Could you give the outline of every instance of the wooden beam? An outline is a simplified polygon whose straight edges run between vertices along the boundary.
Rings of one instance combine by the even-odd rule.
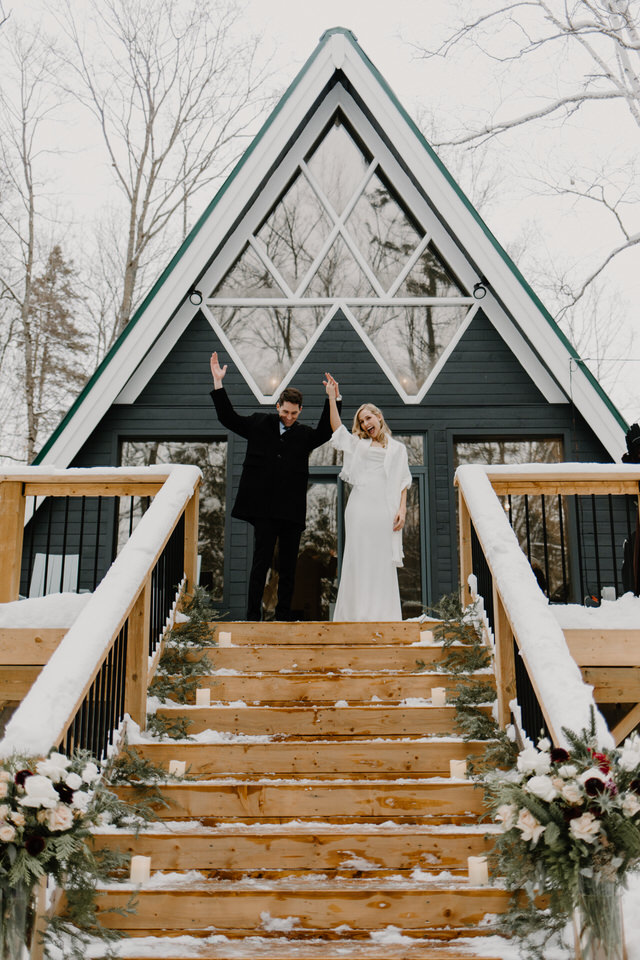
[[[0,627],[0,665],[43,665],[48,662],[50,657],[67,631],[69,627],[39,628],[26,627],[22,628]]]
[[[640,667],[599,667],[582,667],[583,680],[594,687],[594,697],[597,703],[634,703],[640,701]]]
[[[464,608],[472,602],[471,591],[468,582],[468,578],[473,572],[471,522],[469,511],[463,493],[459,489],[458,499],[459,512],[458,516],[459,524],[459,550],[460,582],[461,602]]]
[[[498,724],[503,730],[511,721],[510,703],[516,696],[516,683],[514,641],[513,631],[505,610],[502,600],[494,582],[493,589],[496,687],[498,706]]]
[[[197,568],[199,533],[198,527],[199,519],[199,503],[200,485],[199,482],[184,510],[184,572],[187,580],[184,595],[192,594],[197,582]]]
[[[0,483],[0,603],[10,602],[19,599],[24,523],[25,499],[22,481],[7,480]]]
[[[163,481],[158,482],[146,480],[135,483],[125,481],[111,482],[100,481],[90,482],[68,481],[64,484],[33,480],[25,483],[25,496],[44,497],[48,496],[59,497],[115,497],[126,496],[153,497],[159,492],[163,485]]]
[[[628,713],[614,728],[611,732],[617,747],[640,723],[640,703],[638,703]]]
[[[125,711],[143,730],[146,726],[146,706],[148,679],[147,674],[149,642],[151,580],[148,579],[134,604],[129,617],[127,644],[127,669],[125,693]]]
[[[508,481],[500,479],[489,478],[496,495],[555,495],[559,494],[566,495],[637,495],[638,491],[638,480],[620,481],[590,480],[562,480],[551,477],[547,480],[528,480],[522,477]]]
[[[567,629],[563,630],[571,654],[579,666],[604,666],[633,667],[638,664],[638,652],[640,648],[640,629]]]

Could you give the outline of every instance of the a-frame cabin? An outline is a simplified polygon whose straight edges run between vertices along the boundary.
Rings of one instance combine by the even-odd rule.
[[[407,442],[414,479],[405,538],[406,565],[400,576],[404,616],[410,616],[457,586],[456,502],[451,479],[458,462],[552,460],[611,462],[623,453],[625,423],[505,252],[420,133],[350,31],[338,27],[326,33],[228,179],[174,257],[36,461],[57,467],[138,464],[170,459],[197,463],[204,469],[201,576],[233,619],[243,617],[251,549],[250,527],[231,519],[230,509],[243,461],[245,442],[220,428],[210,398],[209,355],[216,349],[230,366],[225,386],[240,413],[272,406],[284,385],[293,384],[304,392],[304,421],[315,422],[323,402],[322,376],[327,369],[340,381],[346,421],[361,402],[371,401],[381,407],[396,436]],[[344,492],[332,451],[322,447],[312,461],[307,530],[302,545],[294,607],[301,619],[328,619],[342,549]],[[110,562],[110,545],[88,560],[72,542],[73,530],[56,512],[46,519],[40,510],[27,533],[22,593],[62,588],[75,575],[77,588],[89,588]],[[55,584],[63,527],[67,559]],[[105,509],[97,526],[114,521]]]

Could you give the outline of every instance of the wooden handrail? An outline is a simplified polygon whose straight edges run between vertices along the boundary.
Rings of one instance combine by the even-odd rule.
[[[35,755],[44,755],[64,737],[79,707],[108,656],[124,624],[128,622],[128,646],[129,666],[126,682],[125,706],[135,720],[143,725],[146,714],[149,598],[152,571],[181,518],[185,517],[184,545],[185,579],[182,586],[191,589],[195,584],[197,541],[197,499],[201,473],[197,467],[175,466],[162,471],[166,481],[102,581],[58,647],[9,723],[3,740],[0,744],[0,757],[17,750]],[[152,477],[141,468],[133,477],[128,469],[126,481],[143,485],[159,480],[159,471],[151,470]],[[109,477],[101,476],[98,483],[108,482],[116,490],[122,481],[109,470]],[[65,491],[78,480],[76,475],[68,484],[60,483],[60,490]],[[60,689],[60,676],[65,676],[64,688]]]
[[[603,746],[613,746],[613,739],[594,701],[591,687],[584,683],[578,667],[571,655],[562,630],[551,612],[547,601],[509,523],[496,492],[496,481],[522,483],[524,477],[545,473],[554,482],[552,465],[539,465],[544,468],[501,468],[467,465],[457,469],[455,479],[459,492],[460,544],[470,544],[473,526],[493,581],[494,633],[499,718],[503,726],[508,723],[515,694],[515,661],[513,653],[513,639],[524,663],[549,730],[555,743],[564,745],[563,727],[576,730],[589,726],[591,709],[595,711],[598,738]],[[460,550],[461,587],[465,603],[469,598],[469,578],[473,573],[470,547]],[[606,472],[601,464],[586,481],[598,490],[598,481]],[[563,677],[563,693],[558,695],[558,674]],[[637,489],[638,467],[631,469]]]

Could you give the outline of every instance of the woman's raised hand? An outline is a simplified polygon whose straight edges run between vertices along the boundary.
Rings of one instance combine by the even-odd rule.
[[[326,379],[323,382],[328,397],[330,398],[337,399],[339,392],[339,387],[337,382],[333,376],[329,373],[325,372]]]

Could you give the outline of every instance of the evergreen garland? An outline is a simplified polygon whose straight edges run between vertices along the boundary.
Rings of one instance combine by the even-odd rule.
[[[212,666],[211,660],[203,650],[216,644],[215,635],[216,628],[211,622],[218,616],[207,591],[201,587],[195,587],[193,593],[186,598],[183,604],[183,612],[189,619],[176,625],[168,632],[156,674],[149,686],[149,696],[164,700],[171,700],[184,704],[193,700],[200,676],[211,672]]]

